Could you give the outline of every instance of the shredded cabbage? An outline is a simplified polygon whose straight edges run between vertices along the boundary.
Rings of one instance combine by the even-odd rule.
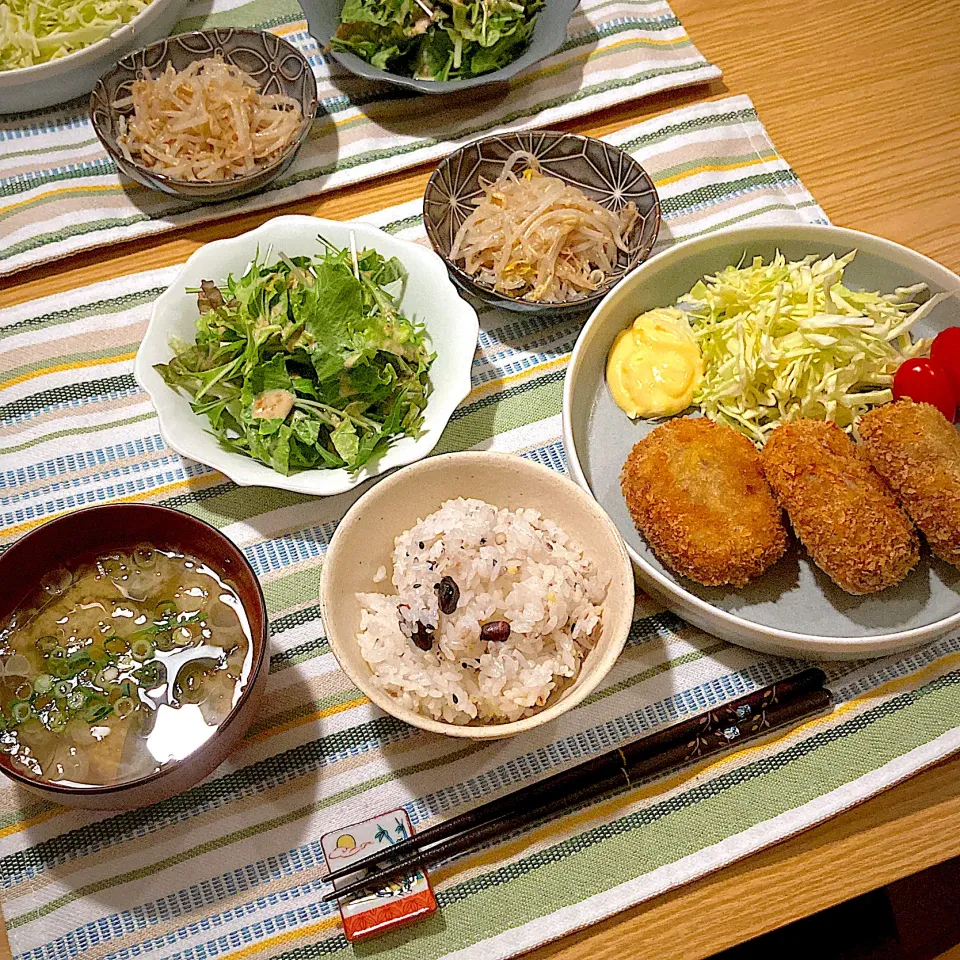
[[[0,5],[0,71],[20,69],[63,57],[106,37],[131,20],[148,6],[150,0],[4,0]]]
[[[947,295],[940,294],[919,305],[915,299],[929,288],[924,284],[898,289],[892,294],[853,291],[842,284],[843,271],[856,255],[856,250],[841,258],[812,256],[789,264],[779,252],[768,265],[756,257],[749,266],[731,266],[698,282],[678,304],[686,312],[703,355],[705,374],[695,398],[706,417],[735,427],[761,446],[778,423],[805,417],[832,421],[848,431],[867,408],[890,401],[893,375],[902,361],[929,353],[930,339],[912,340],[909,329]]]

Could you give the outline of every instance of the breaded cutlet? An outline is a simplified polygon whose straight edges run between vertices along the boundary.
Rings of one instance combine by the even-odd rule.
[[[779,511],[763,473],[758,453],[751,441],[730,427],[719,425],[706,418],[676,418],[660,425],[632,448],[621,473],[621,489],[634,522],[660,560],[668,567],[706,586],[731,585],[741,587],[766,570],[784,554],[788,537]]]
[[[933,553],[944,561],[960,567],[960,432],[932,405],[904,399],[875,408],[860,419],[858,429],[862,446],[873,466],[897,495],[906,511],[924,535]]]
[[[834,423],[816,420],[799,420],[782,424],[772,432],[761,454],[764,472],[781,507],[785,509],[795,533],[817,565],[844,590],[855,595],[873,593],[900,582],[919,561],[919,541],[911,522],[899,505],[893,493],[842,429]]]

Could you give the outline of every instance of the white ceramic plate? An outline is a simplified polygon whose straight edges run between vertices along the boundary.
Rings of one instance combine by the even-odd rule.
[[[923,281],[934,291],[960,291],[960,277],[931,260],[897,244],[859,232],[823,225],[785,225],[730,229],[680,244],[642,265],[611,292],[594,311],[578,339],[566,377],[563,406],[564,443],[572,476],[599,501],[620,530],[647,590],[688,621],[722,638],[761,650],[788,655],[840,659],[890,654],[934,639],[960,626],[960,570],[927,555],[901,584],[870,596],[852,597],[835,586],[801,550],[792,549],[784,559],[744,589],[703,587],[664,568],[635,528],[620,492],[619,475],[630,448],[656,424],[646,421],[631,422],[614,404],[605,382],[605,361],[614,337],[639,314],[656,306],[671,305],[700,278],[755,254],[769,259],[778,248],[792,261],[809,254],[841,255],[857,248],[856,260],[845,270],[844,282],[853,288],[885,291]],[[960,298],[941,303],[913,329],[916,336],[931,336],[944,327],[960,323]]]
[[[476,312],[457,293],[440,258],[428,248],[396,238],[372,226],[301,216],[276,217],[249,233],[204,245],[189,258],[169,288],[155,302],[146,333],[137,354],[134,370],[137,382],[147,391],[157,411],[164,440],[179,453],[213,467],[240,485],[260,485],[320,496],[339,494],[382,472],[423,458],[433,449],[455,408],[470,392],[470,370],[480,329]],[[184,293],[186,287],[197,287],[203,279],[224,280],[228,274],[241,275],[259,251],[261,259],[282,252],[289,256],[314,255],[320,251],[319,234],[338,247],[348,247],[353,232],[358,249],[373,248],[386,257],[396,256],[410,273],[401,305],[402,313],[425,324],[436,355],[429,374],[433,389],[426,408],[422,433],[418,438],[405,437],[395,442],[383,456],[353,476],[346,469],[305,471],[285,477],[257,460],[223,449],[209,430],[209,421],[193,412],[185,395],[168,387],[152,366],[172,358],[171,336],[191,342],[195,339],[196,295]]]
[[[464,452],[435,457],[388,477],[367,491],[349,510],[335,532],[323,564],[320,595],[322,617],[330,645],[342,668],[365,695],[386,712],[421,729],[461,738],[478,739],[502,738],[532,729],[554,719],[583,701],[607,675],[622,651],[631,626],[634,606],[634,582],[629,558],[615,526],[594,501],[563,475],[519,456],[495,452]],[[509,509],[533,508],[558,524],[575,540],[610,581],[603,607],[600,636],[583,663],[577,679],[536,714],[514,722],[462,725],[438,721],[404,707],[398,700],[373,683],[371,671],[359,650],[360,607],[357,592],[392,592],[392,556],[395,538],[442,505],[446,500],[458,497],[475,498]],[[374,577],[381,564],[388,570],[387,580],[376,584]]]
[[[0,72],[0,114],[38,109],[62,103],[90,93],[97,79],[120,58],[130,52],[168,35],[180,17],[189,0],[154,0],[132,20],[101,40],[64,57],[30,67]]]

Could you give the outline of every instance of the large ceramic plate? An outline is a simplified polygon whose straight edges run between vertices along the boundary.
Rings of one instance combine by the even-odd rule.
[[[960,290],[960,277],[929,259],[892,242],[855,231],[820,225],[786,225],[730,229],[679,245],[645,263],[621,283],[594,311],[577,342],[566,378],[563,409],[564,439],[572,476],[595,496],[619,528],[648,591],[689,621],[725,639],[770,652],[801,656],[840,658],[883,655],[916,646],[960,626],[960,571],[927,555],[902,584],[877,594],[856,598],[840,590],[797,548],[746,589],[703,587],[664,568],[635,529],[620,491],[619,473],[631,447],[654,427],[650,421],[631,422],[613,402],[604,379],[605,360],[615,335],[641,313],[656,306],[672,304],[702,276],[756,254],[769,259],[779,248],[788,259],[846,253],[857,248],[856,260],[846,269],[843,281],[854,288],[886,291],[923,281],[935,292]],[[953,298],[938,305],[914,330],[925,337],[960,321],[960,299]]]
[[[341,493],[386,470],[414,462],[431,452],[454,410],[470,391],[470,371],[479,332],[477,313],[457,293],[439,256],[421,245],[398,239],[371,225],[326,220],[304,216],[284,216],[273,219],[246,234],[206,244],[189,258],[169,288],[155,302],[146,333],[137,354],[134,371],[137,381],[148,393],[157,411],[164,440],[179,453],[215,468],[240,485],[259,485],[323,496]],[[314,255],[321,251],[318,234],[342,249],[349,246],[353,232],[358,249],[373,248],[386,257],[397,256],[410,274],[400,306],[404,314],[425,324],[436,355],[429,374],[433,389],[426,407],[422,432],[418,438],[404,437],[393,444],[383,456],[352,476],[346,469],[310,470],[284,476],[259,461],[221,448],[206,419],[192,412],[187,396],[168,387],[153,367],[172,358],[171,337],[194,342],[197,313],[196,295],[185,293],[187,287],[198,287],[203,279],[224,280],[228,274],[242,275],[255,256],[263,258],[282,252],[289,256]]]

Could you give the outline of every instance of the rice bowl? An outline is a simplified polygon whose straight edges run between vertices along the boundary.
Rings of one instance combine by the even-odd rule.
[[[339,665],[371,705],[363,708],[376,717],[378,708],[393,717],[430,732],[475,740],[507,737],[542,726],[585,701],[613,668],[627,640],[634,612],[634,575],[621,537],[597,503],[562,474],[528,459],[500,452],[480,451],[434,456],[385,477],[358,499],[339,523],[324,558],[319,589],[323,630]],[[474,531],[461,519],[467,546],[457,562],[455,538],[444,533],[445,572],[441,571],[426,538],[420,559],[436,563],[433,579],[408,579],[422,566],[395,569],[396,541],[399,535],[421,553],[418,524],[462,497],[457,513],[471,509],[462,502],[484,501],[510,530],[494,530],[492,544],[479,544],[490,524],[490,512],[478,515]],[[385,689],[383,673],[397,664],[391,648],[401,643],[406,663],[416,665],[427,639],[411,613],[402,629],[396,607],[401,602],[397,585],[422,597],[420,616],[429,606],[441,614],[427,626],[436,664],[442,654],[450,684],[442,690],[432,674],[419,677],[427,696],[415,689],[412,671],[390,677],[411,687],[397,695]],[[483,548],[488,571],[518,551],[521,540],[527,543],[520,569],[501,580],[498,597],[478,563],[476,583],[467,575],[468,557]],[[493,662],[519,664],[521,654],[532,668],[519,687],[515,681],[483,690],[495,696],[479,697],[481,676],[494,678]],[[473,656],[463,661],[445,656],[461,631]],[[445,593],[443,613],[437,585],[458,576],[456,607]],[[380,634],[379,615],[391,603],[391,620],[386,644]],[[443,716],[443,702],[464,714],[446,713],[454,719],[435,719],[430,706]],[[457,683],[463,685],[468,701],[454,704],[452,698]],[[569,553],[559,563],[545,544],[558,545]],[[479,629],[484,625],[496,635],[478,645]],[[518,584],[535,572],[537,581],[516,592]],[[564,598],[564,581],[583,604]],[[485,653],[492,655],[486,675],[479,661]],[[591,626],[589,616],[603,603],[598,623]],[[539,663],[539,689],[532,678],[533,663]],[[507,619],[509,635],[493,624]],[[546,692],[547,700],[541,707],[535,702]]]
[[[363,593],[358,596],[361,606],[359,647],[373,674],[374,682],[410,709],[452,723],[516,721],[544,706],[554,691],[575,679],[598,631],[609,576],[604,577],[560,527],[531,509],[514,511],[474,499],[451,500],[395,539],[392,581],[397,593]],[[383,566],[376,576],[387,576]]]

